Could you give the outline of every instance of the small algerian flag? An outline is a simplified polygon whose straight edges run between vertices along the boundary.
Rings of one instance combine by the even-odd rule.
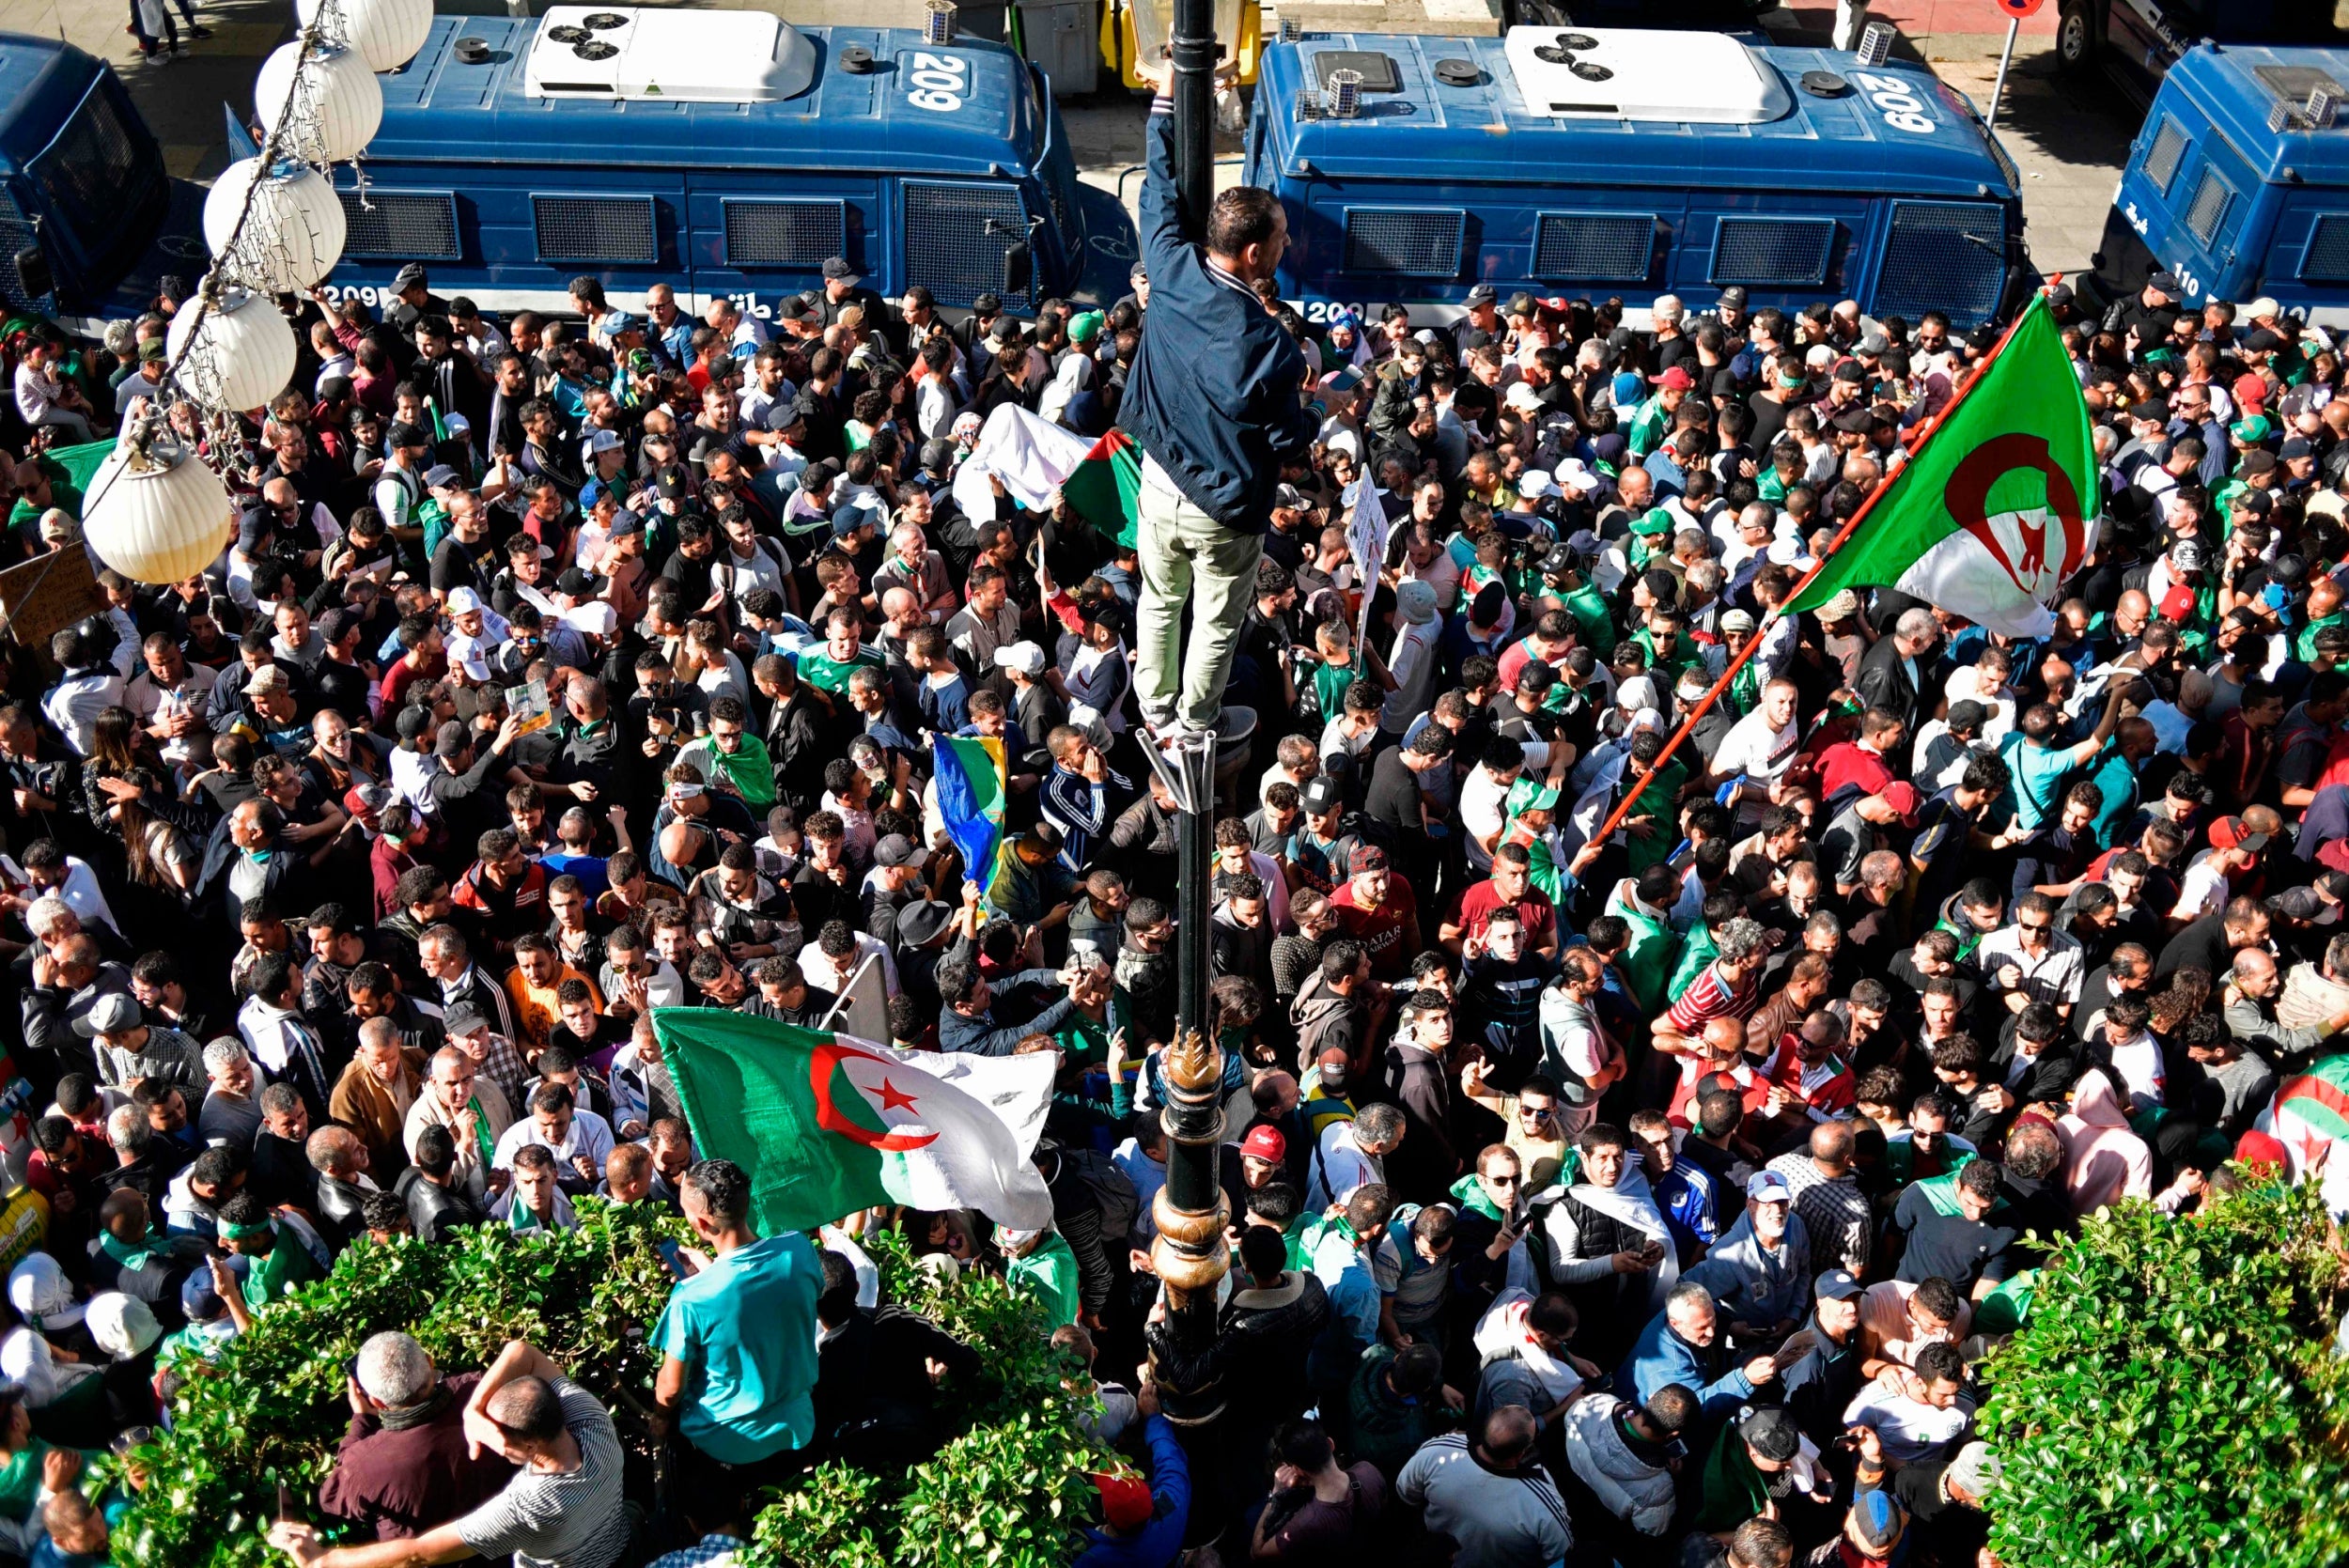
[[[1113,428],[1096,442],[1081,463],[1061,485],[1061,494],[1074,511],[1104,534],[1129,547],[1137,543],[1137,517],[1142,482],[1139,448],[1124,431]]]
[[[762,1235],[814,1229],[862,1208],[893,1203],[927,1210],[976,1208],[1007,1226],[1034,1230],[1050,1222],[1051,1198],[1029,1159],[1051,1090],[1055,1059],[1050,1052],[1003,1058],[904,1050],[732,1011],[672,1006],[653,1011],[654,1029],[696,1141],[705,1157],[726,1158],[745,1170],[752,1187],[754,1219]]]
[[[998,863],[998,849],[1002,840],[1006,776],[1003,742],[1000,737],[939,737],[934,747],[933,794],[941,821],[963,860],[965,878],[977,884],[982,893],[988,891]]]
[[[2309,1071],[2283,1079],[2268,1108],[2258,1114],[2254,1128],[2275,1139],[2282,1147],[2294,1180],[2301,1180],[2325,1158],[2326,1150],[2338,1140],[2349,1135],[2349,1055],[2335,1055],[2314,1063]]]
[[[1909,459],[1874,498],[1869,514],[1789,607],[1814,612],[1842,590],[1890,585],[1998,632],[2019,637],[2045,637],[2053,628],[2050,601],[2084,564],[2095,541],[2099,473],[2085,400],[2046,300],[2040,295]]]

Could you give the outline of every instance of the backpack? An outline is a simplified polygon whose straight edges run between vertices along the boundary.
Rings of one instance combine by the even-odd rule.
[[[1064,1172],[1081,1182],[1101,1218],[1104,1237],[1120,1243],[1130,1234],[1141,1206],[1138,1191],[1129,1178],[1118,1169],[1107,1154],[1089,1148],[1063,1144],[1058,1151]]]

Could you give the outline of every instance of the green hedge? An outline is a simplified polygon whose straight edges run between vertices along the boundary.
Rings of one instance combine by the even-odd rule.
[[[643,1340],[666,1300],[672,1279],[655,1243],[689,1237],[681,1222],[648,1205],[614,1206],[585,1197],[576,1202],[581,1224],[571,1232],[517,1234],[502,1226],[480,1227],[443,1246],[405,1238],[388,1248],[362,1238],[340,1256],[332,1273],[260,1313],[252,1331],[230,1342],[216,1373],[191,1377],[174,1405],[172,1430],[132,1457],[147,1483],[114,1537],[114,1560],[132,1568],[274,1568],[284,1560],[263,1539],[282,1485],[307,1509],[349,1420],[344,1367],[369,1336],[394,1327],[412,1331],[446,1373],[481,1369],[509,1338],[527,1338],[612,1406],[626,1439],[640,1447],[644,1432],[630,1404],[647,1395],[655,1370]]]
[[[1077,1555],[1096,1496],[1088,1476],[1111,1456],[1080,1424],[1099,1404],[1089,1391],[1070,1391],[1079,1371],[1050,1346],[1048,1324],[1031,1299],[1009,1292],[1000,1278],[967,1272],[948,1278],[915,1266],[901,1236],[892,1233],[864,1239],[881,1271],[884,1297],[922,1313],[987,1357],[982,1387],[953,1390],[949,1407],[963,1430],[929,1461],[901,1477],[880,1478],[836,1464],[822,1466],[761,1513],[750,1568],[1062,1568]]]
[[[535,1343],[607,1404],[631,1451],[648,1451],[641,1418],[658,1366],[645,1341],[673,1284],[657,1243],[689,1238],[680,1221],[653,1207],[580,1200],[578,1229],[550,1234],[481,1227],[448,1244],[356,1242],[330,1273],[261,1313],[252,1332],[230,1342],[216,1371],[191,1378],[174,1405],[172,1429],[131,1457],[146,1483],[114,1536],[114,1560],[129,1568],[278,1568],[283,1560],[263,1540],[282,1485],[307,1511],[349,1421],[344,1367],[370,1335],[396,1327],[414,1333],[443,1372],[481,1369],[513,1337]],[[1098,1401],[1063,1387],[1074,1371],[1051,1349],[1041,1312],[992,1275],[941,1277],[918,1268],[894,1233],[871,1241],[890,1298],[930,1316],[988,1358],[980,1386],[949,1389],[944,1411],[957,1436],[928,1463],[901,1477],[880,1478],[832,1464],[818,1468],[760,1514],[754,1560],[775,1568],[942,1568],[942,1564],[1059,1568],[1070,1559],[1094,1498],[1087,1475],[1108,1458],[1079,1423]]]
[[[1993,1548],[2006,1568],[2325,1568],[2349,1559],[2349,1367],[2331,1354],[2342,1305],[2343,1268],[2316,1189],[2260,1187],[2219,1197],[2198,1217],[2171,1220],[2142,1203],[2124,1203],[2086,1223],[2042,1274],[2026,1326],[1986,1363],[1982,1432],[2005,1463],[2004,1484],[1992,1497]]]

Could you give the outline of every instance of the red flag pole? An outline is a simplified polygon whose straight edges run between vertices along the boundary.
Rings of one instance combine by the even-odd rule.
[[[1602,844],[1611,837],[1641,796],[1753,655],[1778,618],[1807,589],[1871,512],[1903,469],[1890,469],[1832,538],[1828,548],[1779,605],[1772,608],[1710,690],[1690,709],[1655,761],[1625,794],[1593,840]],[[2027,312],[2018,312],[1991,351],[1972,370],[1946,406],[1928,422],[1915,441],[1913,450],[1921,448],[1952,414],[2006,348]],[[2058,274],[2046,287],[2061,278]]]

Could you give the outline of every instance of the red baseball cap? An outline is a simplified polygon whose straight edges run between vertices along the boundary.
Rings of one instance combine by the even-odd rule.
[[[1694,389],[1696,382],[1684,366],[1675,364],[1660,374],[1650,378],[1651,382],[1664,390],[1687,391]]]
[[[2266,383],[2261,376],[2248,373],[2236,379],[2230,389],[2234,402],[2255,408],[2263,404],[2268,395]]]
[[[1242,1155],[1276,1163],[1284,1160],[1286,1149],[1285,1139],[1278,1129],[1268,1126],[1257,1126],[1248,1132],[1240,1145]]]
[[[2268,842],[2268,834],[2251,831],[2241,816],[2228,816],[2216,819],[2209,828],[2209,838],[2213,846],[2221,849],[2235,849],[2255,854],[2263,849]]]
[[[1877,793],[1879,800],[1897,814],[1905,827],[1915,828],[1922,801],[1921,794],[1913,784],[1906,781],[1897,780],[1884,785]]]
[[[1149,1486],[1137,1476],[1097,1473],[1092,1477],[1101,1500],[1104,1520],[1112,1529],[1128,1534],[1149,1521],[1153,1514],[1153,1500]]]

